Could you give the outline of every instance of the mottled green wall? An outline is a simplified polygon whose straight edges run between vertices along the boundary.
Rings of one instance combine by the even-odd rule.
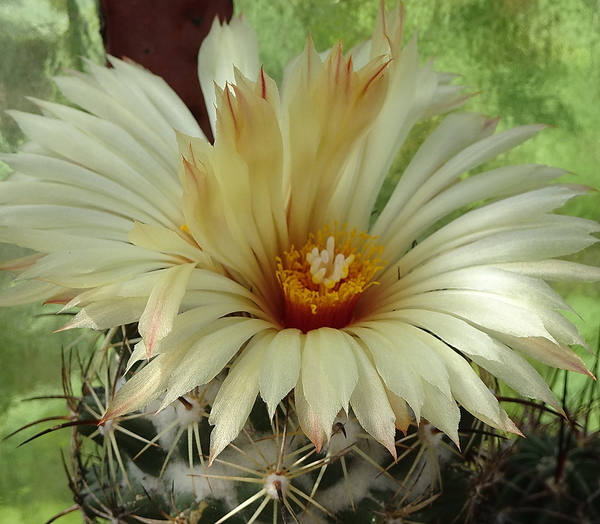
[[[405,0],[407,35],[418,29],[422,59],[435,58],[438,69],[462,74],[459,82],[478,94],[467,103],[468,109],[502,117],[501,127],[542,122],[555,126],[497,162],[537,162],[558,166],[576,173],[565,178],[600,188],[600,4],[595,0]],[[101,51],[95,0],[0,0],[0,108],[34,108],[23,96],[58,97],[49,77],[64,68],[81,68],[80,55],[100,62]],[[18,402],[21,397],[60,392],[60,347],[72,340],[73,335],[48,335],[59,323],[57,319],[32,317],[42,309],[31,306],[0,311],[0,435],[34,419],[62,411],[60,401],[51,405],[48,401]],[[321,51],[343,38],[347,49],[369,35],[380,0],[240,0],[235,2],[258,32],[267,73],[279,78],[285,61],[302,50],[308,29]],[[19,437],[0,443],[0,521],[15,524],[40,523],[59,510],[70,505],[68,489],[61,473],[59,443],[66,445],[67,431],[15,450]],[[592,344],[597,343],[600,286],[560,286],[583,319],[577,322]],[[0,117],[0,152],[16,149],[22,138],[11,119],[2,113]],[[600,216],[600,196],[596,194],[569,204],[567,211],[597,220]],[[406,157],[432,126],[431,122],[418,127],[404,153]],[[591,249],[579,258],[593,264],[600,263],[600,249]],[[1,260],[17,255],[16,249],[2,249]],[[81,521],[77,514],[60,521],[67,524]],[[575,389],[582,384],[572,380]]]

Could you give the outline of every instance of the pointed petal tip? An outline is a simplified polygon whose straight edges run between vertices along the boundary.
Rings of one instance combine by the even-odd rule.
[[[517,435],[518,436],[525,438],[525,436],[510,418],[507,417],[504,423],[504,431],[512,433]]]
[[[460,441],[459,439],[455,440],[451,437],[452,442],[454,443],[457,448],[458,451],[462,453],[461,444],[460,446]]]
[[[211,467],[217,455],[211,451],[207,464],[207,468]]]
[[[330,438],[324,439],[325,433],[319,430],[315,430],[309,434],[305,434],[313,444],[317,453],[320,453],[326,440],[329,442]]]
[[[73,328],[73,326],[69,326],[70,322],[68,322],[68,323],[57,329],[51,332],[51,334],[54,334],[62,332]]]
[[[394,463],[398,463],[398,457],[396,449],[395,441],[391,442],[381,442],[382,445],[389,451],[392,456]]]
[[[116,415],[113,416],[111,412],[108,409],[105,413],[97,423],[98,426],[102,426],[106,424],[108,422],[114,419]]]

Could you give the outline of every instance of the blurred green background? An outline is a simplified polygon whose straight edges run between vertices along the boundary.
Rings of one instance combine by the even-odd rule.
[[[494,162],[536,162],[561,167],[573,173],[565,177],[568,181],[600,188],[600,4],[594,0],[405,0],[407,36],[418,29],[420,52],[423,60],[435,57],[437,70],[460,73],[459,82],[478,94],[467,103],[467,109],[501,117],[500,128],[543,122],[553,126],[528,143]],[[15,108],[33,110],[25,95],[61,100],[49,77],[66,68],[80,69],[82,55],[100,63],[103,59],[96,0],[0,0],[0,109]],[[60,349],[71,344],[85,346],[76,333],[50,334],[61,321],[37,305],[0,310],[0,437],[36,419],[64,412],[61,400],[22,400],[27,398],[60,393]],[[368,37],[381,0],[237,0],[236,9],[243,12],[258,34],[264,64],[268,73],[278,79],[287,60],[301,51],[309,29],[318,49],[324,50],[343,38],[346,49]],[[61,463],[61,450],[67,450],[69,430],[61,430],[17,449],[18,443],[35,432],[27,430],[0,443],[0,522],[15,524],[40,524],[73,504]],[[557,285],[578,315],[571,315],[592,347],[597,348],[600,317],[600,285]],[[595,193],[568,204],[563,211],[596,220],[600,217],[600,195]],[[10,117],[0,112],[0,152],[14,151],[23,139]],[[600,248],[595,247],[577,256],[578,260],[597,265],[600,260]],[[425,123],[417,128],[406,149],[411,150],[432,126]],[[571,377],[569,398],[576,399],[586,380]],[[21,255],[14,247],[1,245],[1,261]],[[65,524],[82,522],[76,512],[59,521]],[[595,358],[581,349],[580,353],[593,369]],[[0,163],[0,176],[6,176],[7,168]],[[2,275],[4,284],[10,279]]]

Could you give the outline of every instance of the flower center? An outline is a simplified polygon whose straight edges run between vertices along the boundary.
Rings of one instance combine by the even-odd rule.
[[[351,322],[355,305],[360,295],[366,288],[375,283],[372,278],[384,265],[379,256],[383,248],[375,244],[374,238],[365,233],[359,233],[355,230],[348,232],[344,229],[333,232],[327,226],[315,235],[311,234],[303,248],[297,250],[292,246],[283,259],[277,258],[277,275],[285,300],[283,323],[286,328],[298,328],[304,333],[322,327],[342,328]]]

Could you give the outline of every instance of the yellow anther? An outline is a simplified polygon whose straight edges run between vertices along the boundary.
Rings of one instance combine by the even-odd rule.
[[[303,248],[297,251],[293,246],[278,262],[277,276],[285,299],[285,310],[283,322],[286,327],[295,327],[305,332],[325,326],[339,328],[348,324],[352,319],[353,308],[360,295],[366,288],[375,283],[372,278],[384,265],[379,256],[383,248],[376,245],[373,238],[366,233],[348,232],[344,229],[333,232],[327,226],[315,235],[311,235]]]

